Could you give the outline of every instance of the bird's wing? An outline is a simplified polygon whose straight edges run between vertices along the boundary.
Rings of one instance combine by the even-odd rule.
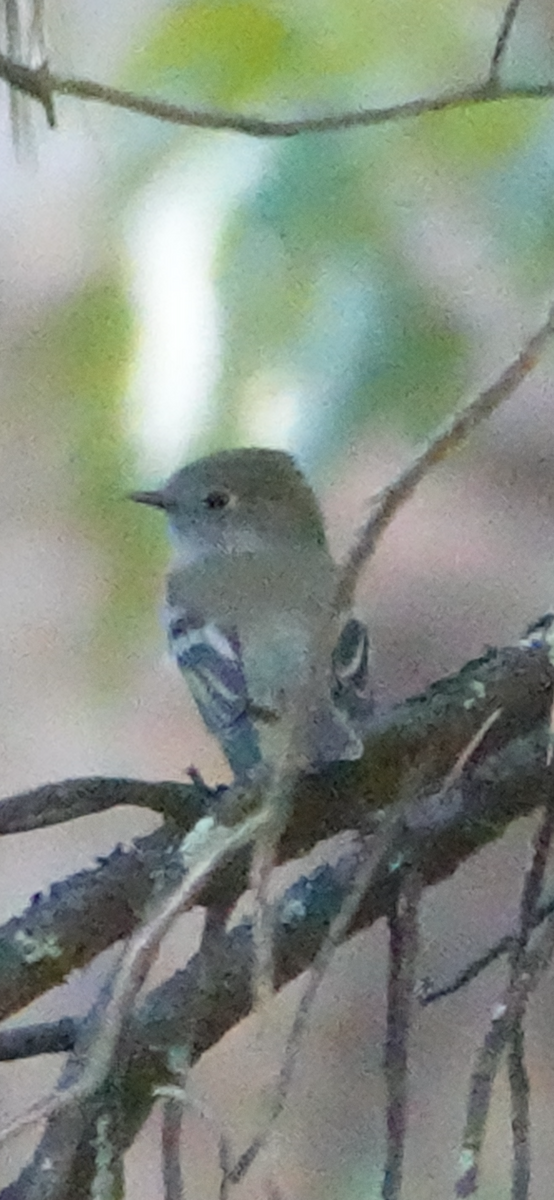
[[[235,775],[241,776],[262,760],[257,732],[250,706],[240,642],[235,630],[222,628],[213,621],[202,623],[195,616],[179,613],[168,616],[168,635],[171,651],[188,682],[191,692],[206,726],[220,741]]]

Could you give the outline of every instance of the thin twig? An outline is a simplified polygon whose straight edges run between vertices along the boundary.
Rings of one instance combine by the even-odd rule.
[[[389,810],[371,841],[368,857],[363,859],[351,889],[333,923],[312,967],[308,984],[298,1007],[285,1049],[270,1119],[265,1129],[253,1139],[246,1150],[222,1178],[220,1200],[227,1196],[229,1185],[241,1182],[267,1142],[274,1124],[284,1107],[290,1088],[300,1048],[319,987],[337,947],[343,939],[379,863],[392,845],[405,817],[395,808]],[[414,982],[415,958],[417,941],[416,896],[422,888],[417,871],[412,871],[405,895],[401,900],[402,914],[397,925],[405,942],[397,988],[389,1007],[390,1020],[398,1024],[391,1046],[401,1046],[405,1056]],[[405,1097],[401,1097],[400,1077],[391,1058],[385,1061],[390,1065],[390,1101],[389,1150],[383,1195],[386,1200],[394,1200],[399,1194],[405,1122],[400,1119],[405,1110]],[[495,710],[484,722],[457,759],[454,769],[447,778],[451,786],[499,716],[500,710]]]
[[[470,1090],[460,1158],[461,1173],[456,1184],[456,1197],[466,1197],[474,1193],[477,1187],[480,1162],[493,1085],[505,1045],[516,1014],[508,1009],[507,1004],[500,1004],[493,1015],[490,1027],[486,1034],[471,1077]]]
[[[392,121],[416,118],[420,115],[483,103],[517,99],[545,99],[554,96],[554,83],[519,85],[500,87],[496,81],[486,81],[447,91],[436,97],[420,98],[380,108],[360,108],[342,113],[286,120],[275,120],[216,110],[199,110],[104,85],[92,80],[60,76],[50,71],[46,65],[38,69],[25,67],[0,53],[0,77],[12,86],[41,102],[47,110],[52,108],[52,96],[57,95],[70,96],[137,113],[172,124],[216,130],[229,130],[249,136],[283,138],[308,133],[324,133],[355,127],[373,126]]]
[[[253,981],[254,1007],[258,1012],[270,1001],[274,994],[273,929],[273,921],[269,897],[269,887],[270,877],[275,865],[275,851],[278,837],[276,833],[268,842],[262,841],[254,848],[250,877],[250,884],[254,891],[255,909],[253,921],[254,969]]]
[[[184,1106],[182,1097],[173,1096],[167,1099],[163,1106],[162,1129],[162,1162],[164,1193],[164,1200],[184,1200],[184,1190],[180,1158],[181,1135]]]
[[[114,1200],[123,1193],[123,1166],[122,1157],[117,1153],[116,1138],[116,1131],[114,1127],[113,1113],[102,1112],[98,1115],[95,1125],[95,1133],[93,1141],[94,1157],[94,1173],[91,1180],[90,1195],[95,1200]]]
[[[389,963],[387,993],[387,1025],[384,1056],[384,1070],[387,1089],[386,1123],[387,1127],[387,1150],[382,1192],[383,1200],[399,1200],[401,1194],[405,1141],[407,1128],[408,1080],[408,1044],[413,1003],[416,961],[418,945],[418,909],[421,892],[421,882],[417,870],[409,873],[399,895],[394,912],[389,919]]]
[[[385,487],[377,497],[373,511],[347,558],[341,573],[337,602],[338,607],[346,607],[351,603],[361,570],[373,554],[378,542],[395,515],[411,496],[419,484],[432,468],[463,443],[482,421],[487,418],[510,396],[536,365],[544,348],[554,333],[554,305],[550,308],[546,321],[528,340],[517,356],[494,383],[482,392],[468,405],[451,419],[444,429],[436,435],[426,449],[390,484]]]
[[[515,19],[521,0],[509,0],[499,31],[491,60],[491,64],[489,74],[489,81],[494,82],[497,80],[502,60],[506,52],[509,40]]]
[[[513,1156],[512,1169],[512,1200],[527,1200],[530,1178],[529,1082],[524,1055],[523,1009],[515,1015],[508,1039],[508,1074],[510,1090]],[[536,920],[538,904],[554,830],[554,807],[548,806],[535,832],[531,862],[525,876],[520,905],[520,916],[518,937],[510,952],[510,987],[516,990],[521,975],[525,969],[525,951]]]
[[[29,40],[30,44],[29,51],[30,60],[33,65],[40,64],[46,60],[47,54],[46,21],[44,0],[32,0],[32,8],[30,24]]]
[[[227,1200],[230,1193],[232,1169],[232,1156],[229,1141],[226,1135],[222,1132],[219,1137],[218,1150],[218,1160],[221,1173],[221,1180],[219,1192],[219,1200]]]
[[[429,986],[422,988],[419,1000],[420,1005],[424,1007],[453,994],[471,982],[484,970],[501,956],[512,951],[518,940],[519,932],[514,932],[504,936],[483,954],[464,967],[454,978],[451,982],[443,986],[431,990]],[[554,913],[554,898],[537,906],[532,928],[535,929]]]
[[[502,710],[500,706],[488,715],[480,727],[459,754],[451,770],[446,777],[440,793],[444,796],[458,784],[465,768],[477,750],[481,745],[486,735],[502,714]]]
[[[377,832],[371,838],[368,852],[364,854],[350,889],[321,946],[311,967],[308,982],[297,1009],[284,1051],[278,1083],[274,1094],[271,1114],[268,1124],[261,1133],[254,1138],[246,1150],[224,1176],[222,1184],[228,1190],[229,1184],[237,1184],[242,1180],[260,1152],[266,1145],[275,1122],[283,1110],[290,1088],[301,1044],[305,1035],[313,1006],[320,985],[336,950],[344,938],[375,872],[379,868],[402,823],[402,817],[396,809],[388,812]],[[219,1196],[227,1195],[226,1189]]]
[[[533,839],[531,862],[525,876],[520,905],[520,913],[518,937],[519,947],[524,948],[527,944],[531,932],[536,922],[539,901],[550,848],[554,834],[554,807],[548,806],[539,824]],[[516,972],[519,965],[517,947],[512,954],[511,963],[512,970]]]
[[[450,996],[469,984],[490,965],[500,957],[510,951],[516,938],[516,934],[507,934],[482,955],[474,960],[460,971],[451,982],[441,987],[432,990],[425,988],[419,996],[419,1003],[424,1008],[440,999]]]
[[[530,1084],[525,1062],[523,1018],[520,1013],[514,1020],[508,1039],[508,1076],[510,1089],[513,1156],[512,1171],[512,1200],[528,1200],[531,1166],[529,1128],[529,1110]]]
[[[532,950],[528,948],[529,936],[537,920],[539,895],[554,829],[554,812],[549,806],[541,820],[534,839],[532,860],[525,877],[521,898],[518,935],[512,941],[510,960],[510,978],[503,1000],[496,1010],[478,1057],[471,1083],[461,1157],[462,1173],[457,1184],[456,1194],[462,1198],[476,1191],[482,1149],[494,1081],[505,1047],[510,1046],[509,1078],[511,1093],[513,1140],[514,1146],[513,1187],[523,1188],[528,1170],[529,1146],[527,1076],[523,1058],[523,1038],[522,1021],[529,995],[545,972],[554,952],[554,921],[549,917],[538,943]],[[513,1200],[524,1200],[527,1191],[512,1191]]]

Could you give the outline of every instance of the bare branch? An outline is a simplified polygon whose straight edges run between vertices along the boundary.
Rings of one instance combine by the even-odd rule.
[[[505,55],[513,26],[521,0],[510,0],[504,14],[493,52],[489,74],[489,81],[497,81],[502,60]]]
[[[510,1088],[513,1153],[512,1176],[512,1200],[527,1200],[531,1173],[529,1127],[529,1097],[530,1089],[524,1054],[523,1006],[516,1014],[508,1036],[508,1075]],[[510,952],[510,988],[516,992],[525,969],[525,951],[537,919],[537,911],[554,830],[554,806],[548,806],[534,836],[532,860],[525,876],[520,907],[520,925],[517,939]]]
[[[460,1160],[461,1173],[456,1185],[456,1196],[466,1197],[474,1193],[477,1187],[479,1167],[493,1084],[509,1030],[505,1007],[499,1005],[486,1036],[475,1067],[472,1073],[469,1099]]]
[[[520,919],[518,935],[518,946],[512,951],[511,964],[513,971],[517,972],[520,958],[532,931],[536,924],[539,902],[549,853],[554,833],[554,807],[548,806],[538,826],[533,841],[532,859],[524,881],[520,906]]]
[[[219,1193],[219,1200],[228,1200],[232,1181],[232,1161],[231,1150],[227,1136],[222,1132],[219,1139],[218,1150],[219,1167],[221,1174],[221,1179]]]
[[[382,1192],[383,1200],[399,1200],[401,1193],[405,1140],[407,1129],[408,1081],[408,1044],[413,1003],[416,961],[418,946],[418,908],[421,891],[421,883],[418,871],[409,873],[399,895],[395,910],[389,919],[389,959],[387,993],[387,1027],[385,1040],[384,1067],[387,1090],[387,1152]]]
[[[56,1021],[42,1023],[0,1030],[0,1061],[13,1061],[45,1054],[59,1053],[71,1051],[75,1044],[77,1023],[73,1017],[63,1017]]]
[[[27,67],[0,53],[0,77],[11,86],[36,99],[45,107],[50,125],[54,124],[53,95],[63,95],[93,101],[124,110],[138,113],[171,124],[216,130],[228,130],[254,137],[286,138],[306,133],[324,133],[355,127],[375,126],[388,122],[415,118],[426,113],[433,113],[483,103],[517,99],[541,100],[554,96],[554,83],[519,85],[501,87],[495,79],[448,91],[437,97],[420,98],[380,108],[360,108],[342,113],[287,120],[275,120],[216,110],[201,111],[115,88],[89,80],[60,76],[54,73],[44,64],[39,68]]]
[[[462,1172],[457,1185],[457,1195],[463,1197],[473,1194],[477,1187],[481,1155],[493,1085],[503,1052],[509,1046],[509,1078],[511,1095],[514,1154],[512,1195],[515,1200],[526,1200],[530,1173],[529,1146],[528,1080],[523,1055],[524,1040],[522,1023],[528,998],[546,971],[554,953],[554,920],[549,916],[535,946],[528,948],[529,937],[536,923],[538,910],[538,899],[544,876],[548,852],[554,831],[554,809],[549,805],[539,824],[534,840],[532,861],[525,877],[521,900],[519,929],[510,953],[510,979],[502,1002],[498,1005],[478,1058],[472,1077],[461,1160]]]
[[[176,1096],[166,1099],[163,1108],[162,1135],[162,1160],[163,1170],[164,1200],[184,1200],[184,1191],[180,1157],[181,1137],[184,1106],[182,1098]]]
[[[98,1114],[95,1124],[92,1146],[94,1153],[94,1171],[91,1181],[90,1196],[95,1200],[114,1200],[123,1195],[123,1161],[118,1152],[117,1141],[117,1128],[113,1107]]]
[[[518,939],[518,932],[505,935],[482,955],[475,959],[459,972],[451,982],[439,988],[431,988],[431,984],[423,983],[420,988],[419,1001],[422,1008],[452,994],[466,986],[493,962],[503,955],[512,951]],[[537,928],[548,917],[554,913],[554,896],[537,907],[533,928]]]
[[[514,1021],[508,1040],[508,1075],[510,1088],[513,1155],[511,1200],[527,1200],[531,1175],[531,1166],[529,1128],[529,1109],[530,1087],[524,1053],[524,1032],[522,1015],[518,1015]]]
[[[339,585],[337,605],[343,607],[351,603],[361,570],[371,557],[381,537],[397,512],[413,494],[416,488],[433,467],[464,442],[483,420],[487,419],[516,389],[536,365],[545,347],[554,333],[554,304],[550,309],[546,320],[536,333],[532,335],[514,360],[502,373],[498,379],[451,419],[443,431],[437,434],[425,450],[390,484],[378,495],[373,511],[360,536],[350,551],[343,568]]]
[[[154,783],[124,778],[82,777],[45,785],[0,801],[0,835],[19,833],[46,827],[110,809],[119,805],[146,807],[178,822],[182,829],[190,828],[207,809],[209,801],[213,801],[215,794],[199,783],[187,784],[170,781],[158,781]]]
[[[257,1135],[232,1167],[223,1175],[220,1197],[224,1200],[230,1184],[236,1184],[243,1180],[247,1172],[268,1141],[275,1122],[283,1110],[291,1085],[301,1045],[307,1031],[309,1020],[320,985],[338,947],[343,940],[357,912],[362,899],[371,883],[383,859],[388,860],[398,834],[403,828],[404,814],[394,809],[385,815],[377,832],[370,841],[369,848],[363,853],[352,884],[346,895],[312,966],[309,980],[299,1005],[286,1043],[277,1086],[274,1096],[270,1120],[263,1131]],[[415,883],[418,872],[413,872],[413,880],[407,884],[408,894],[420,889],[419,882]],[[413,968],[416,954],[407,957]]]
[[[423,1008],[453,994],[471,982],[497,959],[511,950],[518,935],[508,933],[483,954],[464,967],[449,983],[438,988],[424,987],[419,997],[419,1002]]]
[[[509,985],[503,1002],[498,1005],[472,1075],[471,1084],[461,1158],[461,1173],[456,1186],[456,1195],[463,1198],[476,1191],[482,1149],[493,1084],[503,1052],[509,1040],[512,1031],[523,1015],[528,998],[548,968],[554,953],[554,921],[549,917],[535,946],[525,956],[523,969],[514,984]]]

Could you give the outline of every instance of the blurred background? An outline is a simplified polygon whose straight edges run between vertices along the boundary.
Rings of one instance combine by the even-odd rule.
[[[156,484],[180,464],[212,450],[243,444],[291,449],[321,496],[336,556],[344,555],[377,490],[397,473],[444,418],[494,379],[544,317],[554,295],[554,115],[551,101],[510,100],[366,128],[273,141],[176,127],[76,99],[55,99],[57,128],[46,130],[43,111],[12,100],[0,85],[0,673],[2,794],[6,795],[55,779],[90,774],[182,779],[192,763],[212,782],[226,771],[167,656],[159,617],[167,550],[160,517],[125,500],[129,488]],[[48,0],[43,23],[51,69],[187,104],[282,119],[392,104],[484,79],[505,6],[495,0],[139,0]],[[554,351],[549,351],[519,393],[449,461],[429,477],[389,531],[359,590],[359,607],[372,627],[378,704],[416,692],[492,645],[514,640],[554,599]],[[378,1195],[383,1136],[383,1084],[380,1074],[385,938],[380,928],[342,950],[322,994],[289,1112],[242,1191],[265,1196],[270,1176],[295,1197]],[[414,1034],[412,1131],[408,1157],[409,1196],[435,1199],[451,1193],[471,1059],[503,984],[500,965],[459,996],[421,1016]],[[531,825],[525,822],[425,899],[422,975],[447,976],[513,925]],[[196,1072],[214,1120],[190,1116],[195,1195],[215,1194],[217,1120],[232,1107],[231,1132],[240,1150],[254,1131],[261,1087],[275,1069],[291,1013],[292,990],[278,1000],[269,1034],[275,1058],[260,1053],[260,1031],[250,1022],[214,1051]],[[124,811],[0,843],[3,915],[22,910],[33,893],[156,824],[145,812]],[[529,1018],[535,1137],[534,1197],[550,1194],[554,1147],[541,1130],[554,1090],[554,1066],[548,1035],[553,986],[546,980]],[[554,14],[549,0],[522,0],[501,72],[505,82],[537,84],[554,76]],[[499,1082],[485,1172],[484,1200],[507,1194],[509,1174],[507,1099]],[[129,1195],[161,1197],[156,1118],[128,1162]],[[59,1063],[50,1061],[39,1084],[36,1063],[3,1067],[6,1106],[22,1105],[55,1078]],[[42,1014],[87,1007],[96,976],[91,968],[34,1009]],[[22,4],[23,51],[33,43],[32,9]],[[0,1181],[16,1169],[6,1153]]]

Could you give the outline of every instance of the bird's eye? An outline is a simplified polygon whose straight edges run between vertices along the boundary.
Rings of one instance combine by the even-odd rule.
[[[214,490],[207,495],[204,499],[204,505],[209,509],[223,509],[230,503],[231,497],[228,492],[221,490]]]

